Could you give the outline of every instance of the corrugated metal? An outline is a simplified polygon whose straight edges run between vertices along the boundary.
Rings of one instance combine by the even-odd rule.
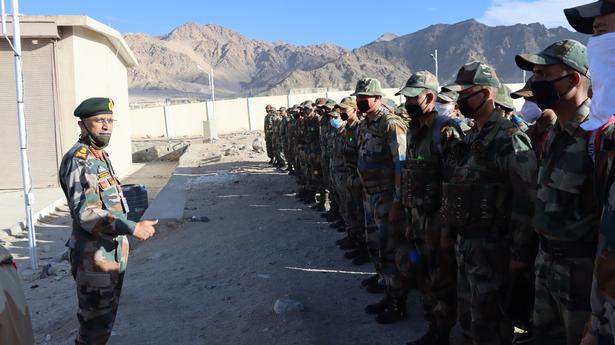
[[[40,39],[36,40],[24,39],[22,42],[23,66],[25,93],[25,112],[28,135],[28,152],[30,160],[33,187],[37,188],[42,187],[57,186],[58,159],[55,116],[53,42],[48,39]],[[0,178],[0,189],[13,189],[22,187],[22,179],[19,150],[19,136],[17,120],[13,53],[4,39],[0,44],[0,102],[2,118],[2,135],[0,135],[0,156],[2,160],[2,166]]]

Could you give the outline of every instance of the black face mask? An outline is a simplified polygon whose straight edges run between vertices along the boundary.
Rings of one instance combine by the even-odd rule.
[[[367,100],[360,100],[362,101],[357,101],[357,106],[358,110],[362,113],[365,113],[369,111],[369,101]]]
[[[571,89],[561,94],[558,93],[555,83],[563,79],[570,77],[571,74],[569,74],[553,80],[549,81],[533,81],[531,84],[531,88],[537,104],[542,110],[550,108],[558,104],[562,96],[566,95]]]
[[[343,121],[347,121],[349,117],[347,113],[346,112],[342,112],[341,114],[340,112],[340,116]]]
[[[425,115],[425,113],[421,105],[423,103],[428,99],[426,97],[423,102],[420,104],[411,104],[405,103],[405,108],[411,118],[416,118]]]
[[[462,99],[459,99],[457,102],[459,109],[463,116],[467,117],[468,118],[473,118],[475,117],[475,113],[480,109],[481,109],[486,102],[487,98],[484,98],[482,103],[477,107],[476,108],[472,108],[469,104],[469,99],[483,92],[485,90],[480,90]]]

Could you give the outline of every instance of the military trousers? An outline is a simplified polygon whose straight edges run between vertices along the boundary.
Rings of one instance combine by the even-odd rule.
[[[76,283],[78,302],[78,319],[80,326],[76,341],[76,345],[103,345],[107,343],[111,333],[118,309],[125,271],[128,259],[129,245],[126,236],[119,236],[114,239],[101,237],[96,240],[73,244],[70,250],[71,271]]]
[[[401,299],[406,299],[408,292],[408,286],[406,281],[401,275],[395,261],[398,247],[404,244],[405,240],[405,221],[403,215],[397,223],[390,223],[388,219],[391,210],[393,206],[394,193],[393,190],[373,193],[365,193],[364,207],[365,217],[366,238],[369,254],[373,257],[377,252],[377,257],[375,258],[376,270],[385,282],[387,295],[394,298]]]
[[[513,332],[512,324],[504,312],[505,299],[508,292],[509,274],[509,250],[508,241],[494,231],[478,237],[467,238],[461,235],[457,237],[456,249],[458,270],[457,281],[457,305],[460,325],[466,338],[472,340],[475,345],[494,345],[511,344]]]
[[[592,331],[598,336],[598,345],[611,345],[615,344],[614,338],[615,330],[615,252],[606,246],[606,238],[600,233],[596,257],[594,264],[594,274],[590,299],[592,312]]]
[[[365,221],[365,217],[363,199],[364,199],[362,186],[358,174],[348,173],[345,185],[348,198],[346,204],[348,215],[347,232],[350,238],[351,238],[362,248],[366,246]]]
[[[274,157],[273,142],[271,136],[271,135],[266,134],[265,137],[266,149],[267,155],[270,159]]]
[[[576,258],[551,256],[541,247],[536,258],[535,269],[536,284],[534,312],[533,316],[536,344],[563,345],[578,345],[581,339],[590,316],[590,296],[592,280],[593,258],[589,257]]]

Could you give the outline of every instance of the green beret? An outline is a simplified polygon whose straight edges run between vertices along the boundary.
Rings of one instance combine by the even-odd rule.
[[[74,116],[83,119],[91,117],[96,115],[103,114],[113,114],[114,103],[112,99],[110,98],[95,97],[84,100],[74,111]]]

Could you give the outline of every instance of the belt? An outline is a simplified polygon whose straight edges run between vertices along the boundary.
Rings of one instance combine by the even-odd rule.
[[[595,255],[597,243],[595,242],[587,242],[565,241],[548,240],[547,238],[541,235],[539,236],[541,249],[550,256],[557,258],[590,258]]]

